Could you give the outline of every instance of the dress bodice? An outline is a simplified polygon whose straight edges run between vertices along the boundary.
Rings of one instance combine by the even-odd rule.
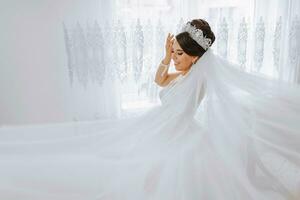
[[[159,97],[162,102],[162,98],[167,92],[168,91],[173,87],[174,87],[176,83],[183,79],[185,77],[181,74],[179,75],[171,81],[170,82],[167,86],[162,89],[161,90],[159,93]]]

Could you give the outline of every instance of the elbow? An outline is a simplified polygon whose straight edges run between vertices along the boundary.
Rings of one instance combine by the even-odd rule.
[[[155,80],[155,82],[158,86],[163,87],[165,86],[165,82],[161,80]]]
[[[165,86],[165,82],[167,79],[168,75],[167,75],[160,77],[156,76],[154,82],[158,85],[162,87]]]
[[[154,82],[158,85],[161,86],[162,82],[156,79],[155,80]]]
[[[159,85],[160,85],[162,81],[161,77],[158,77],[158,75],[156,75],[154,82]]]

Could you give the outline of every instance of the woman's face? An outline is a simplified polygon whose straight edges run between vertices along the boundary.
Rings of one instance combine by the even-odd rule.
[[[192,56],[191,56],[185,53],[182,49],[179,44],[175,39],[173,44],[172,57],[175,67],[177,71],[188,71],[192,65],[192,64],[196,59],[198,57]]]

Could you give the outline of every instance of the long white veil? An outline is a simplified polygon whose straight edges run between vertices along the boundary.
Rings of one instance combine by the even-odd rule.
[[[300,191],[300,86],[273,80],[240,71],[237,66],[229,62],[214,54],[212,50],[208,50],[201,59],[207,83],[206,94],[206,98],[202,105],[203,109],[198,113],[198,117],[208,129],[211,140],[229,166],[235,168],[237,174],[244,172],[239,169],[246,169],[249,179],[254,186],[261,189],[279,192],[285,197],[293,198],[291,188]]]

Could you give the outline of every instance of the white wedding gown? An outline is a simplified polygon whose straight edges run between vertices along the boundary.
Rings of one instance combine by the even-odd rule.
[[[299,86],[266,79],[239,71],[231,64],[216,55],[209,49],[185,76],[181,75],[160,91],[161,104],[141,116],[126,119],[122,119],[20,127],[3,127],[0,131],[0,199],[7,200],[267,200],[300,199],[300,90]]]

